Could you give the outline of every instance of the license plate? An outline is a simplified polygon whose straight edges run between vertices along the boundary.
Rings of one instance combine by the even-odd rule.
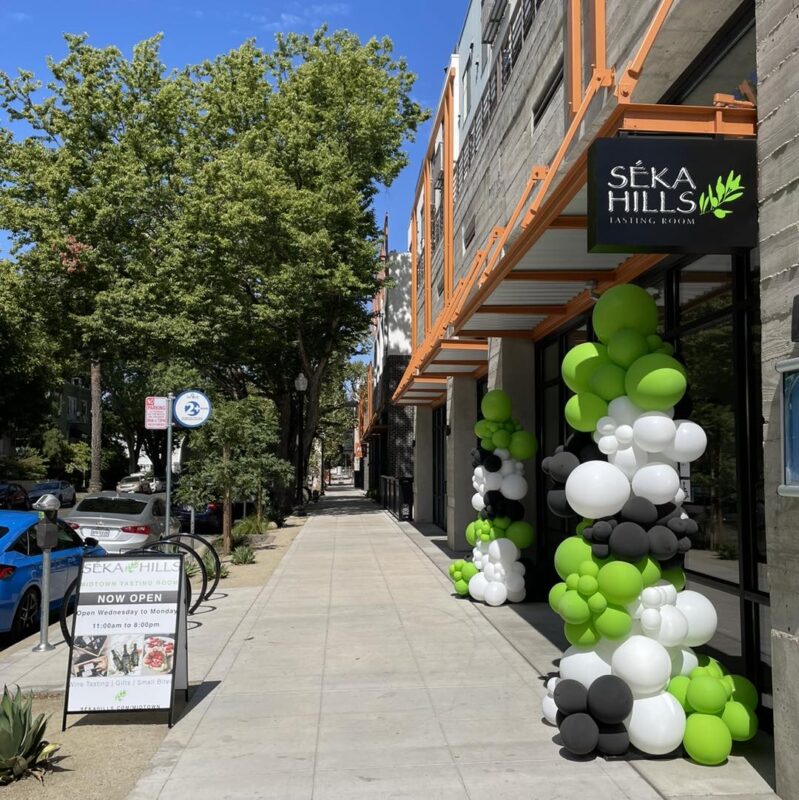
[[[91,528],[86,528],[85,530],[87,536],[91,536],[98,539],[102,539],[106,540],[118,538],[120,531],[117,529]]]

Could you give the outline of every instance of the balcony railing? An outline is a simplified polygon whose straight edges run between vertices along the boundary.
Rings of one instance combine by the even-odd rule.
[[[439,206],[439,207],[431,212],[431,252],[435,253],[443,238],[443,201]]]
[[[424,286],[425,267],[425,249],[423,245],[418,252],[417,261],[417,288],[420,288]]]

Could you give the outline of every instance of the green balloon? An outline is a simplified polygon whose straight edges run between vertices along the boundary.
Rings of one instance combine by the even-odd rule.
[[[733,701],[727,702],[721,717],[723,721],[729,730],[733,741],[747,741],[755,736],[758,726],[757,717],[751,708],[738,701]]]
[[[666,355],[671,356],[674,354],[675,350],[674,346],[670,343],[663,343],[655,352]]]
[[[699,666],[705,667],[710,675],[719,679],[723,678],[727,673],[727,672],[721,663],[715,659],[704,654],[698,654],[698,660]]]
[[[662,571],[662,578],[672,584],[676,588],[678,592],[683,590],[685,588],[686,582],[685,574],[682,568],[678,567],[673,567]]]
[[[691,671],[689,676],[692,680],[699,677],[712,677],[711,673],[710,673],[706,667],[698,666]]]
[[[634,362],[628,370],[625,380],[626,393],[634,403],[644,410],[651,411],[663,411],[675,405],[684,395],[687,385],[685,367],[669,355],[655,353],[643,356]]]
[[[492,434],[500,429],[501,425],[497,422],[493,422],[493,421],[489,423],[489,429],[491,433]]]
[[[491,438],[492,432],[490,428],[490,424],[488,420],[482,419],[475,422],[474,431],[475,435],[480,439]]]
[[[534,540],[534,528],[528,523],[522,520],[511,523],[506,532],[506,537],[512,541],[520,550],[524,550],[532,545]]]
[[[455,582],[454,586],[456,591],[459,595],[464,596],[468,595],[468,582],[462,579],[460,579]]]
[[[671,679],[666,690],[675,697],[687,713],[692,713],[694,710],[688,702],[687,697],[688,689],[692,681],[688,676],[678,675]]]
[[[558,612],[565,622],[573,624],[581,624],[587,622],[591,617],[591,611],[585,599],[580,596],[578,592],[569,589],[561,598],[558,605]]]
[[[558,605],[561,598],[566,592],[568,588],[565,582],[559,582],[552,587],[549,593],[548,598],[549,605],[555,613],[558,613]]]
[[[475,529],[475,523],[473,522],[467,525],[465,531],[465,537],[468,543],[472,546],[476,544],[477,533]]]
[[[484,450],[488,451],[493,452],[494,446],[492,438],[482,438],[480,441],[480,447]]]
[[[686,698],[689,704],[698,712],[708,714],[718,714],[723,710],[727,702],[727,694],[720,680],[714,677],[706,676],[701,676],[691,680],[687,692]]]
[[[538,449],[538,445],[535,437],[529,432],[522,430],[518,430],[512,434],[509,449],[511,457],[519,461],[523,461],[534,457]]]
[[[493,521],[494,527],[502,530],[506,530],[511,524],[511,519],[508,517],[496,517]]]
[[[741,675],[730,675],[734,686],[733,693],[733,699],[754,710],[757,706],[759,701],[759,693],[753,683],[745,677]]]
[[[564,634],[571,645],[585,647],[589,647],[594,645],[599,641],[600,637],[592,623],[590,621],[578,624],[564,623]]]
[[[598,591],[598,580],[594,577],[589,575],[585,575],[578,578],[577,591],[584,597],[589,598]]]
[[[556,571],[564,581],[570,573],[578,573],[581,563],[591,559],[592,552],[591,547],[581,536],[570,536],[562,541],[556,550],[554,556],[554,564]]]
[[[593,432],[599,419],[607,415],[608,409],[607,402],[597,395],[589,392],[584,392],[571,397],[565,405],[565,416],[569,425],[577,431],[586,432]]]
[[[711,766],[722,764],[729,757],[732,747],[732,739],[729,728],[719,716],[700,713],[693,713],[687,719],[683,743],[686,751],[693,760],[700,764]]]
[[[598,575],[599,588],[610,604],[624,605],[633,601],[641,592],[644,586],[641,573],[634,565],[623,561],[611,561],[601,568]]]
[[[569,590],[577,590],[579,583],[580,578],[577,573],[573,573],[568,575],[566,579],[566,584]]]
[[[606,347],[602,344],[591,342],[584,342],[570,349],[564,358],[561,368],[561,373],[564,383],[573,391],[577,393],[588,391],[590,378],[594,371],[601,365],[610,363]]]
[[[627,328],[635,330],[644,336],[655,334],[658,322],[658,313],[655,301],[645,290],[632,284],[623,284],[614,287],[605,292],[595,304],[592,317],[594,331],[602,342],[607,344],[616,331]]]
[[[605,611],[608,607],[607,599],[599,591],[588,598],[588,605],[594,615],[598,615]]]
[[[511,416],[512,404],[509,396],[506,392],[496,389],[487,393],[483,398],[481,402],[481,410],[483,415],[487,420],[498,423],[507,421]]]
[[[471,579],[475,575],[479,572],[478,568],[471,562],[467,562],[461,570],[462,578],[468,583]]]
[[[585,529],[586,528],[592,525],[593,521],[589,519],[583,518],[580,523],[576,524],[575,533],[578,535],[582,535]]]
[[[626,371],[616,364],[603,364],[596,369],[589,380],[589,386],[590,392],[609,402],[625,394],[625,381]]]
[[[590,576],[596,578],[598,575],[600,568],[598,564],[590,560],[582,561],[577,569],[580,576]]]
[[[632,625],[632,619],[629,613],[624,608],[614,605],[609,604],[605,610],[594,619],[594,625],[598,633],[607,638],[613,640],[623,639],[630,632]]]
[[[646,557],[634,564],[641,574],[644,587],[652,586],[660,580],[662,576],[662,571],[658,562],[652,558]]]
[[[511,435],[506,429],[501,429],[493,434],[492,439],[495,448],[508,448],[511,442]]]
[[[636,330],[626,328],[617,331],[610,337],[607,347],[609,356],[612,362],[626,370],[637,360],[650,352],[646,337]]]
[[[653,352],[658,350],[663,345],[663,341],[660,335],[656,334],[652,334],[646,337],[647,347],[648,345],[649,350]]]

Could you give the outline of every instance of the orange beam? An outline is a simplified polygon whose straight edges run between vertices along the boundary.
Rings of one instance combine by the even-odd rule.
[[[594,8],[593,45],[595,60],[591,68],[597,72],[603,72],[607,69],[606,60],[606,17],[605,0],[594,0]]]
[[[418,315],[417,302],[418,291],[417,282],[417,263],[418,259],[417,244],[417,224],[416,203],[414,206],[411,222],[411,269],[412,271],[411,280],[411,346],[412,354],[417,350],[417,336],[418,332],[417,323],[417,313]]]
[[[550,225],[551,228],[564,229],[583,229],[587,228],[587,216],[581,215],[567,215],[555,218]]]
[[[533,315],[534,316],[555,314],[561,311],[563,305],[500,305],[486,304],[476,309],[476,313],[483,314]]]
[[[445,91],[443,125],[443,169],[444,173],[443,190],[443,242],[444,300],[445,304],[450,298],[452,293],[454,269],[454,200],[453,196],[454,178],[454,151],[452,114],[453,110],[454,71],[450,70]]]
[[[514,338],[529,339],[532,337],[532,330],[504,329],[484,329],[470,329],[466,332],[470,335],[478,335],[488,337]]]
[[[423,170],[424,179],[423,225],[424,231],[424,319],[425,332],[429,331],[432,324],[432,289],[431,285],[432,275],[431,263],[432,259],[432,238],[430,210],[431,206],[431,194],[430,161],[426,157]]]
[[[568,0],[566,7],[567,44],[567,83],[566,88],[569,117],[573,118],[577,112],[583,92],[582,87],[582,36],[581,25],[582,17],[580,0]]]
[[[662,0],[645,34],[641,44],[635,56],[628,65],[618,82],[616,94],[620,103],[631,103],[631,96],[640,76],[646,59],[673,4],[673,0]]]

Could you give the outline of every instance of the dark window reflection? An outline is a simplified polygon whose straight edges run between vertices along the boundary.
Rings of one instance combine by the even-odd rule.
[[[731,260],[728,256],[706,256],[691,264],[680,271],[679,286],[680,322],[683,325],[696,321],[702,317],[730,307],[732,303],[732,283]]]

